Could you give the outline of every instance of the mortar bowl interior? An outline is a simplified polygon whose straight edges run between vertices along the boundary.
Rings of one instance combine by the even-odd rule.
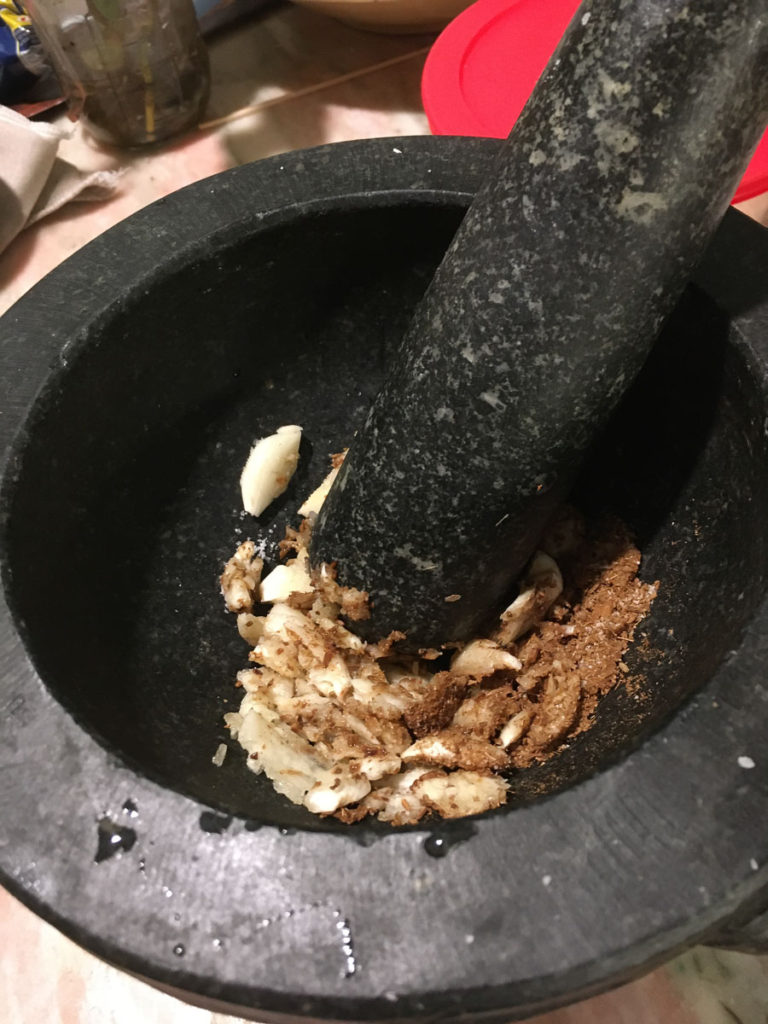
[[[222,602],[217,575],[242,539],[254,539],[270,565],[300,503],[327,472],[329,455],[349,445],[397,352],[398,341],[478,186],[491,172],[498,144],[481,139],[370,140],[288,155],[202,181],[123,222],[49,275],[0,321],[0,569],[1,701],[0,875],[23,900],[99,956],[213,1007],[259,1019],[509,1021],[596,992],[763,908],[768,894],[768,777],[745,769],[765,748],[768,542],[768,294],[757,268],[768,260],[766,235],[733,212],[668,322],[650,359],[582,468],[570,500],[591,519],[610,511],[631,526],[643,554],[640,576],[661,586],[626,656],[627,680],[602,698],[592,726],[544,763],[512,776],[509,805],[470,821],[431,822],[407,830],[313,818],[248,770],[222,719],[240,703],[235,676],[249,654]],[[257,520],[242,513],[238,478],[252,442],[288,422],[304,427],[299,467],[286,492]],[[114,857],[97,857],[105,820],[121,840]],[[221,768],[210,760],[222,741],[229,751]],[[426,840],[438,831],[444,858]],[[359,968],[348,972],[352,944]]]
[[[108,315],[86,326],[83,338],[51,375],[27,425],[10,494],[6,539],[10,598],[34,661],[57,699],[113,752],[160,783],[227,811],[259,821],[317,827],[310,815],[274,795],[269,782],[245,772],[235,745],[221,770],[211,764],[211,754],[227,736],[221,716],[236,707],[235,673],[247,664],[247,651],[217,593],[217,574],[238,543],[249,536],[263,546],[270,566],[287,523],[297,524],[296,507],[326,472],[329,454],[348,446],[396,353],[399,336],[462,216],[462,206],[401,201],[366,210],[346,201],[310,218],[300,214],[276,227],[220,247],[159,275],[151,291],[128,289]],[[608,509],[630,523],[643,553],[642,578],[660,581],[660,593],[628,654],[629,682],[604,698],[592,728],[549,762],[512,779],[516,801],[553,792],[619,757],[707,680],[739,638],[765,589],[768,495],[764,397],[728,337],[728,320],[702,291],[691,288],[682,299],[647,366],[581,475],[572,500],[592,517]],[[257,521],[242,513],[237,481],[251,442],[289,421],[304,426],[300,467],[286,494]]]

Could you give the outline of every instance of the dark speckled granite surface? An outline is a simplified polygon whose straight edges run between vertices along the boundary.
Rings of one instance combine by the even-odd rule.
[[[312,559],[338,561],[342,581],[371,591],[374,616],[363,628],[369,636],[401,628],[415,648],[466,636],[499,607],[529,555],[548,516],[573,478],[582,454],[637,371],[718,222],[768,118],[768,6],[764,0],[588,0],[582,6],[513,132],[489,184],[478,196],[410,327],[397,368],[372,408],[318,521]]]

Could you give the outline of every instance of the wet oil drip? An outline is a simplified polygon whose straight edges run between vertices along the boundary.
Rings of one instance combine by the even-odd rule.
[[[335,909],[332,913],[334,920],[334,924],[344,961],[342,977],[347,978],[355,974],[359,968],[354,949],[352,933],[349,920],[342,916],[341,910]],[[327,912],[330,908],[324,903],[317,901],[297,909],[289,909],[273,916],[263,918],[254,924],[254,930],[262,930],[282,922],[288,921],[296,917],[321,910]],[[221,948],[216,943],[222,941],[214,939],[214,947]]]
[[[118,825],[106,815],[99,820],[97,827],[97,848],[94,858],[94,863],[101,863],[122,852],[130,852],[137,840],[137,834],[134,829]]]
[[[232,821],[232,817],[219,814],[209,811],[205,811],[200,814],[199,821],[199,826],[201,830],[209,834],[221,835],[228,829]]]
[[[258,930],[289,920],[298,914],[306,913],[318,909],[323,905],[313,903],[297,911],[293,909],[289,909],[271,917],[266,917],[257,922],[255,926]]]
[[[450,847],[445,838],[437,835],[429,835],[424,842],[424,848],[426,853],[430,856],[437,858],[443,858],[449,851]]]
[[[342,976],[346,978],[353,976],[357,970],[357,963],[353,946],[351,929],[348,919],[341,916],[341,912],[337,910],[333,912],[336,919],[336,926],[341,942],[341,949],[346,961]]]
[[[185,952],[185,948],[183,944],[180,943],[173,947],[173,953],[178,957],[184,956]]]
[[[445,857],[453,848],[469,839],[476,834],[477,828],[472,823],[453,823],[449,829],[435,831],[424,840],[423,846],[426,853],[431,857],[439,859]]]
[[[122,806],[122,812],[132,819],[138,817],[139,812],[136,803],[131,799],[127,799]]]
[[[369,828],[358,825],[355,829],[351,829],[343,834],[346,841],[350,841],[363,848],[369,848],[390,834],[390,832],[376,832]]]

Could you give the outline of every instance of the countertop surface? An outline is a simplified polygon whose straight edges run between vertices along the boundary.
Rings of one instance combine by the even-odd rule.
[[[20,234],[0,257],[0,313],[4,312],[42,276],[108,227],[169,192],[214,173],[255,159],[306,146],[366,137],[426,134],[429,130],[419,97],[420,74],[432,37],[367,34],[294,6],[279,6],[211,39],[212,93],[205,124],[197,131],[154,150],[128,153],[101,149],[77,126],[60,153],[84,169],[121,169],[118,191],[106,203],[73,203]],[[189,1006],[98,960],[75,945],[5,892],[0,893],[0,1024],[238,1024],[234,1019]],[[768,958],[697,947],[631,984],[585,1002],[534,1019],[541,1024],[768,1024]],[[746,212],[768,225],[767,194],[741,205]]]

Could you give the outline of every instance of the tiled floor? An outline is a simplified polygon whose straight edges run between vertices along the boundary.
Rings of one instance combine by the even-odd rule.
[[[105,204],[73,204],[19,236],[0,258],[0,312],[72,252],[121,219],[150,202],[186,184],[239,163],[304,146],[355,138],[425,133],[429,130],[419,100],[420,75],[429,36],[384,36],[361,33],[304,10],[285,5],[211,41],[213,88],[207,119],[218,124],[151,152],[117,153],[95,148],[77,127],[62,154],[84,167],[124,169],[118,193]],[[0,1024],[223,1024],[230,1019],[192,1008],[102,963],[73,944],[7,894],[0,891]],[[768,959],[697,948],[630,985],[581,1004],[536,1018],[536,1024],[734,1024],[766,1024],[768,1008]],[[768,194],[746,204],[747,211],[768,224]]]

